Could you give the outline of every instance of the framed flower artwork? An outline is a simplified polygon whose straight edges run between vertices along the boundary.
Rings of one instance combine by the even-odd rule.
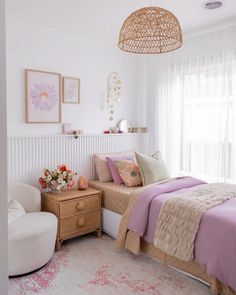
[[[26,69],[25,72],[25,86],[26,108],[26,123],[61,123],[61,75],[57,73]]]
[[[63,103],[70,103],[79,104],[80,102],[80,79],[76,78],[67,77],[63,77]]]

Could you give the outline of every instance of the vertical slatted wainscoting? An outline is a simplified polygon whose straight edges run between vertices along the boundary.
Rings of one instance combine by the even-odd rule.
[[[91,179],[95,178],[95,169],[92,157],[92,153],[98,153],[119,152],[133,150],[138,150],[144,152],[148,152],[149,134],[147,133],[135,134],[122,134],[100,135],[84,135],[80,136],[76,139],[72,136],[64,136],[18,137],[12,137],[8,138],[8,156],[9,180],[12,182],[22,182],[35,185],[38,183],[38,179],[44,168],[55,169],[58,164],[65,164],[80,175],[84,175]]]

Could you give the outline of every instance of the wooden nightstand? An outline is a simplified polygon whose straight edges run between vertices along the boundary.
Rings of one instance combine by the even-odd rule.
[[[50,212],[56,215],[58,219],[58,228],[56,246],[56,250],[60,250],[62,242],[65,240],[92,232],[96,231],[99,238],[101,235],[101,191],[91,188],[87,188],[89,189],[83,191],[75,190],[71,190],[64,192],[60,194],[44,193],[42,195],[42,211]]]

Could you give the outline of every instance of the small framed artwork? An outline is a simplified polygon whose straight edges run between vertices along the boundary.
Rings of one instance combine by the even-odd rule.
[[[61,123],[61,75],[57,73],[26,69],[25,72],[25,86],[26,108],[26,123]]]
[[[80,102],[80,79],[76,78],[67,77],[63,77],[63,102],[66,103],[70,103],[79,104]]]

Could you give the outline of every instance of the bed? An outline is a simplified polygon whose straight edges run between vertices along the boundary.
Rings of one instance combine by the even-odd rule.
[[[103,182],[96,180],[92,180],[94,181],[89,181],[89,186],[102,191],[102,204],[103,226],[103,232],[104,232],[113,238],[116,239],[118,235],[119,226],[123,215],[128,207],[130,196],[137,188],[128,188],[124,185],[117,185],[112,182]]]
[[[128,188],[123,185],[116,185],[112,183],[103,183],[99,181],[90,181],[89,185],[102,191],[103,193],[102,201],[103,207],[103,231],[109,235],[116,239],[118,235],[119,227],[122,221],[124,224],[125,215],[129,208],[129,204],[130,200],[133,195],[138,195],[143,189],[142,187],[134,188]],[[156,247],[151,242],[146,239],[146,241],[143,237],[140,241],[140,250],[146,253],[152,257],[170,266],[174,267],[179,270],[191,275],[198,279],[199,279],[210,285],[212,294],[236,295],[236,291],[226,285],[222,283],[214,277],[207,274],[204,267],[194,260],[186,262],[167,254],[163,251]]]
[[[132,193],[137,189],[141,187],[128,187],[123,184],[119,185],[115,184],[112,182],[103,182],[96,180],[92,180],[94,181],[89,181],[89,186],[102,191],[103,192],[102,197],[102,207],[113,212],[123,215],[127,208],[129,203],[129,198]]]

